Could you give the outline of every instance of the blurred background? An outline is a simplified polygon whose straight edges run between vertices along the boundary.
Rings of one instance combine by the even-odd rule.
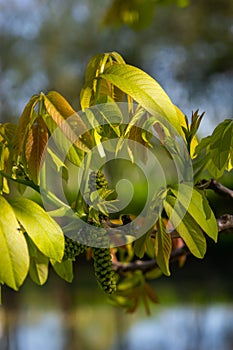
[[[94,54],[110,51],[118,51],[129,64],[135,65],[150,74],[161,84],[173,101],[190,117],[192,110],[206,111],[200,130],[202,137],[210,134],[218,123],[233,116],[233,2],[229,0],[124,0],[51,0],[0,0],[0,46],[1,50],[0,73],[0,121],[17,121],[25,105],[33,94],[56,89],[79,111],[79,96],[87,63]],[[228,232],[220,234],[218,245],[208,241],[208,252],[203,262],[189,257],[183,269],[174,266],[171,278],[162,277],[153,283],[161,304],[152,307],[152,316],[148,319],[142,307],[135,315],[128,315],[110,306],[96,285],[92,265],[80,260],[75,267],[75,279],[72,285],[62,281],[51,272],[48,282],[42,287],[35,286],[28,280],[18,293],[3,287],[3,305],[0,309],[0,350],[35,350],[43,348],[50,350],[87,350],[91,349],[110,350],[130,349],[135,350],[169,349],[190,350],[219,349],[224,350],[233,349],[233,282],[232,263],[233,235]],[[211,194],[210,198],[217,216],[227,213],[233,213],[233,201]],[[233,174],[228,174],[222,181],[233,189]]]

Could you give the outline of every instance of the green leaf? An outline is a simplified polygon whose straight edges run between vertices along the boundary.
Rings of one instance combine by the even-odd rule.
[[[145,110],[141,108],[138,108],[138,109],[132,117],[132,118],[127,126],[123,136],[119,139],[116,149],[116,155],[125,143],[125,140],[128,139],[127,141],[128,145],[127,149],[128,149],[129,156],[131,159],[133,163],[134,161],[134,156],[132,155],[137,154],[145,163],[147,159],[147,151],[148,143],[143,136],[143,126],[147,117],[147,114]],[[143,145],[143,147],[140,146]]]
[[[39,284],[37,285],[42,285],[47,281],[48,275],[48,267],[49,259],[45,255],[41,253],[31,239],[27,235],[27,241],[29,250],[30,258],[30,265],[29,274],[34,283]]]
[[[87,66],[85,76],[85,80],[80,96],[80,103],[83,111],[91,106],[98,104],[103,103],[102,98],[107,97],[112,99],[112,101],[123,101],[124,94],[116,87],[114,89],[109,82],[105,80],[98,79],[99,75],[103,73],[106,68],[114,64],[125,64],[124,60],[118,53],[114,52],[98,54],[91,58]]]
[[[85,86],[87,87],[83,87],[80,94],[80,102],[82,110],[86,110],[85,109],[90,107],[91,103],[92,95],[92,88],[89,86]]]
[[[7,164],[6,164],[9,159],[9,152],[8,145],[8,141],[6,138],[5,131],[6,133],[6,125],[8,124],[0,124],[0,171],[7,172]],[[0,172],[0,194],[5,193],[9,193],[10,191],[8,185],[7,179],[3,176],[2,176]]]
[[[92,105],[95,99],[95,95],[98,94],[98,84],[96,79],[101,71],[103,72],[106,62],[109,57],[109,53],[105,54],[98,54],[93,56],[89,62],[86,69],[85,76],[85,81],[82,89],[80,95],[80,102],[82,110],[84,110]]]
[[[168,122],[177,130],[180,135],[182,132],[176,110],[173,104],[165,92],[162,88],[153,78],[143,71],[136,67],[125,64],[117,64],[111,66],[102,74],[99,76],[110,82],[124,92],[130,96],[150,113],[153,115],[158,113],[165,117]]]
[[[209,147],[211,136],[210,136],[203,138],[197,146],[195,150],[195,156],[196,156],[193,160],[193,166],[195,183],[202,179],[203,173],[208,169],[211,162],[210,156]]]
[[[13,210],[9,203],[0,195],[0,206],[1,210],[0,221],[0,281],[6,284],[17,291],[22,284],[28,272],[29,266],[29,257],[27,245],[24,235],[20,229],[19,224],[16,218]]]
[[[209,176],[216,178],[214,179],[220,178],[223,174],[225,170],[229,171],[232,169],[233,149],[233,120],[227,119],[216,127],[212,135],[205,138],[201,140],[200,144],[196,148],[196,154],[197,156],[194,160],[194,166],[195,178],[196,180],[200,179],[204,171],[206,172],[208,171]]]
[[[187,211],[184,216],[184,208],[180,203],[176,201],[175,197],[168,195],[164,203],[164,208],[169,218],[172,222],[172,224],[186,244],[192,254],[198,258],[203,258],[205,254],[206,250],[206,240],[202,231],[199,226],[189,213]]]
[[[115,135],[115,132],[119,138],[120,135],[117,128],[116,129],[116,125],[119,125],[122,121],[122,112],[117,104],[113,101],[109,101],[108,96],[107,98],[106,96],[102,98],[102,104],[97,105],[91,109],[93,112],[95,117],[99,116],[98,117],[98,125],[105,126],[103,125],[111,126]]]
[[[170,274],[169,265],[169,261],[172,248],[172,244],[171,235],[166,231],[166,227],[161,217],[158,219],[157,226],[157,230],[155,238],[155,254],[157,262],[161,270],[165,275],[169,276]]]
[[[203,230],[204,232],[216,242],[218,237],[218,229],[216,220],[214,214],[211,209],[207,200],[203,193],[184,184],[182,184],[178,190],[173,188],[171,190],[177,198],[179,195],[179,199],[182,204],[182,206],[186,208],[188,212],[193,218],[196,222]],[[191,201],[187,203],[187,198],[190,198],[190,193],[191,195]],[[190,192],[192,190],[192,194]]]
[[[75,133],[76,127],[77,121],[73,120],[66,121],[64,120],[60,128],[56,123],[48,114],[43,117],[48,128],[50,132],[51,136],[49,140],[49,143],[48,152],[55,154],[59,154],[59,156],[57,157],[68,158],[70,162],[77,166],[81,165],[84,154],[83,147],[80,148],[77,146],[81,144],[77,142],[77,137],[78,137]],[[84,146],[86,151],[89,149]],[[49,149],[50,146],[52,146],[51,149]],[[54,147],[56,144],[56,148]]]
[[[71,283],[73,279],[73,264],[71,259],[68,259],[64,261],[60,262],[55,261],[52,259],[50,259],[50,261],[56,273],[62,278],[66,281]]]
[[[92,57],[88,63],[85,73],[85,84],[92,84],[93,84],[93,80],[98,76],[100,70],[103,70],[104,68],[103,64],[105,64],[109,56],[109,53],[100,53],[102,54],[97,54]],[[91,85],[91,89],[92,88],[94,87]],[[85,108],[90,106],[89,105],[85,107]]]
[[[151,233],[150,231],[148,232],[137,239],[134,243],[134,251],[135,255],[139,257],[140,259],[144,256],[146,248],[146,242],[149,237]]]
[[[64,236],[62,231],[59,225],[37,204],[31,200],[26,198],[21,197],[17,197],[11,200],[11,204],[14,210],[16,216],[19,221],[22,225],[26,231],[28,235],[41,252],[48,257],[53,259],[57,261],[61,261],[64,251]]]
[[[217,168],[220,171],[225,168],[228,162],[229,158],[230,152],[232,152],[233,146],[232,147],[233,133],[233,120],[227,119],[216,127],[211,137],[210,147],[211,157],[212,161]]]
[[[62,174],[62,178],[66,181],[68,180],[69,176],[68,169],[65,163],[49,148],[48,149],[48,156],[51,160],[51,163],[49,160],[49,163],[54,171],[57,173],[55,174]]]
[[[118,53],[114,51],[112,53],[111,51],[111,56],[115,59],[117,63],[121,64],[125,64],[125,62],[121,55]]]

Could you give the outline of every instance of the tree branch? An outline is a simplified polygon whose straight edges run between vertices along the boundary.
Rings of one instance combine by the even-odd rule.
[[[218,231],[221,232],[225,230],[232,229],[233,229],[233,215],[227,214],[222,215],[220,218],[217,219]]]
[[[155,258],[150,260],[136,260],[132,262],[126,263],[117,261],[113,261],[113,270],[118,273],[121,274],[128,271],[132,271],[139,270],[145,273],[158,267],[159,267],[157,262]],[[221,232],[229,229],[233,229],[233,215],[227,214],[224,215],[217,219],[218,231],[219,232]],[[181,248],[175,249],[172,252],[170,258],[170,264],[174,263],[174,262],[179,260],[181,257],[186,256],[190,254],[188,247],[184,244]]]
[[[149,271],[155,268],[159,267],[155,258],[150,260],[145,260],[147,261],[140,260],[136,260],[132,262],[126,263],[122,263],[118,261],[114,261],[113,264],[113,270],[118,273],[123,273],[123,272],[139,270],[143,271],[144,273]],[[186,245],[184,245],[180,248],[176,249],[172,251],[170,258],[170,263],[173,263],[183,256],[186,255],[190,254],[190,253]]]
[[[202,180],[200,186],[198,186],[199,188],[204,189],[209,189],[214,190],[217,194],[222,195],[229,196],[227,197],[233,198],[233,190],[230,189],[222,185],[221,183],[214,179],[210,179],[212,180]]]

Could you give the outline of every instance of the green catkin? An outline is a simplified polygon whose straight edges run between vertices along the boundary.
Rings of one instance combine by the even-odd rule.
[[[85,252],[86,248],[86,246],[66,236],[65,237],[65,248],[64,252],[63,261],[69,259],[75,260],[76,256],[80,255],[81,253]]]
[[[109,248],[92,248],[93,257],[94,261],[94,265],[95,275],[100,286],[104,291],[104,292],[108,294],[112,294],[117,291],[116,290],[116,276],[113,270],[112,269],[112,260],[110,250]]]
[[[107,189],[108,187],[108,183],[103,173],[99,170],[96,173],[95,171],[91,172],[91,173],[89,177],[88,185],[90,192],[104,188]]]
[[[93,256],[94,264],[95,275],[100,286],[106,294],[113,294],[116,290],[116,284],[117,280],[116,275],[112,268],[112,261],[111,252],[110,248],[102,248],[92,247],[92,252]],[[91,172],[89,179],[88,184],[90,192],[104,188],[104,189],[108,189],[108,183],[103,173],[99,170],[96,172]],[[108,243],[108,237],[103,231],[103,237],[98,237],[99,243],[102,242],[103,246],[106,246]],[[100,215],[101,218],[101,212]]]

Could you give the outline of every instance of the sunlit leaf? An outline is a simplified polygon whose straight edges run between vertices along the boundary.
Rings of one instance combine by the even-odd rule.
[[[174,106],[175,108],[178,116],[179,118],[180,124],[182,128],[182,133],[185,140],[184,130],[187,130],[186,118],[182,111],[175,105]],[[195,154],[195,150],[198,144],[198,141],[196,135],[193,135],[193,136],[190,143],[190,154],[191,158],[193,158]]]
[[[19,224],[17,220],[13,210],[9,203],[1,196],[0,197],[0,263],[1,268],[0,271],[0,281],[6,284],[10,287],[16,290],[22,285],[28,272],[29,266],[29,257],[27,245],[24,235],[20,229]]]
[[[80,103],[83,111],[84,109],[85,111],[85,109],[90,107],[91,106],[92,92],[92,87],[90,86],[86,86],[82,88],[80,95]]]
[[[120,54],[114,51],[112,53],[111,51],[111,56],[115,59],[117,63],[121,64],[125,64],[125,60],[123,58]]]
[[[41,252],[48,257],[52,258],[57,261],[61,261],[64,251],[64,236],[62,231],[59,225],[37,204],[31,200],[21,197],[17,197],[11,200],[11,204],[14,210],[16,216],[26,231],[28,235]]]
[[[159,84],[150,76],[143,71],[138,68],[125,64],[116,64],[118,65],[113,65],[108,68],[101,77],[107,80],[117,87],[130,96],[150,113],[153,115],[154,113],[158,114],[158,113],[162,116],[181,134],[181,129],[179,121],[175,108],[173,104],[165,92]]]
[[[91,106],[102,103],[102,97],[109,97],[114,101],[122,101],[124,94],[116,87],[115,87],[107,81],[98,79],[99,75],[103,73],[105,69],[114,64],[125,64],[124,59],[116,52],[110,52],[108,53],[98,54],[93,57],[88,63],[85,75],[85,79],[83,87],[81,91],[80,98],[80,103],[83,111]]]
[[[97,78],[101,71],[101,69],[103,73],[104,67],[109,56],[108,52],[107,54],[98,54],[93,56],[89,62],[86,69],[85,75],[85,79],[83,87],[80,94],[80,102],[82,110],[84,110],[92,105],[95,100],[95,97],[97,93]]]

